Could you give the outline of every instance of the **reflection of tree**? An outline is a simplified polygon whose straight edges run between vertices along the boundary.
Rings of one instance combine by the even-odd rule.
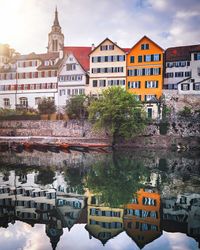
[[[79,194],[84,194],[83,178],[84,174],[81,170],[82,169],[77,167],[75,168],[67,168],[65,172],[65,180],[69,185],[72,188]]]
[[[41,184],[42,185],[52,184],[54,180],[55,173],[54,170],[51,169],[51,168],[47,168],[45,169],[41,169],[40,168],[39,173],[37,177],[37,183]]]
[[[103,165],[102,162],[97,162],[92,168],[87,177],[87,186],[92,193],[101,194],[102,196],[102,201],[107,205],[113,207],[117,207],[120,205],[128,203],[135,192],[136,192],[144,185],[142,184],[149,174],[147,168],[145,168],[141,162],[135,160],[131,160],[129,157],[117,155],[114,151],[113,158],[110,157]]]

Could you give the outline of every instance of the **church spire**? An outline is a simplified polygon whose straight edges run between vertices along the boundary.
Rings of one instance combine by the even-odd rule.
[[[55,17],[53,26],[60,26],[59,23],[58,18],[58,14],[57,7],[56,5],[55,13]]]
[[[48,36],[48,52],[59,52],[61,49],[63,52],[64,46],[64,35],[62,34],[61,27],[58,20],[58,14],[57,7],[56,5],[55,11],[55,15],[54,20],[51,31]]]

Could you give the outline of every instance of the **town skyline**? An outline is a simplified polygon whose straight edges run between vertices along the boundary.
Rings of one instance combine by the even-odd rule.
[[[1,36],[0,43],[8,44],[17,51],[23,54],[34,52],[39,53],[44,53],[48,44],[48,33],[50,32],[54,17],[54,12],[57,5],[59,22],[62,29],[62,32],[65,36],[65,46],[91,46],[92,42],[96,46],[107,37],[116,42],[121,47],[131,47],[142,37],[146,35],[159,44],[165,49],[169,47],[198,44],[200,40],[200,35],[197,31],[200,17],[200,2],[197,0],[193,0],[189,2],[186,0],[173,2],[172,0],[167,1],[161,0],[157,1],[147,0],[115,0],[115,6],[112,1],[104,0],[100,2],[88,0],[82,1],[78,0],[74,1],[54,0],[50,1],[44,0],[36,3],[36,0],[24,1],[26,0],[17,0],[14,2],[10,0],[0,0],[0,22]]]

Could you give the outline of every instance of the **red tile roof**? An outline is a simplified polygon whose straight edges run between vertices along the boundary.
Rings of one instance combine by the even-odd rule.
[[[91,51],[91,47],[73,47],[68,46],[64,47],[64,51],[65,55],[67,53],[71,53],[69,52],[73,53],[73,54],[81,65],[85,71],[89,71],[89,55]]]
[[[191,52],[193,52],[200,51],[200,44],[196,45],[192,45],[186,46],[174,47],[168,48],[165,52],[165,58],[167,62],[174,61],[186,61],[191,59],[191,55],[190,57]]]

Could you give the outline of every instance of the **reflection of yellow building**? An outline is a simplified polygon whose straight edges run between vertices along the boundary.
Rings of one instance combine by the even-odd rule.
[[[98,239],[104,244],[110,239],[114,237],[123,231],[123,209],[119,208],[111,208],[104,205],[101,201],[101,196],[96,195],[94,196],[89,191],[87,195],[88,197],[88,222],[86,226],[86,230],[89,232],[90,236],[92,236]]]
[[[131,93],[136,94],[141,101],[150,101],[154,97],[158,98],[162,95],[163,73],[163,49],[146,36],[145,36],[135,44],[132,48],[127,56],[127,90]]]
[[[135,241],[140,248],[157,238],[161,235],[160,224],[160,195],[150,190],[144,190],[142,189],[137,192],[137,196],[133,198],[131,203],[125,205],[124,216],[124,226],[125,230],[130,237]]]

